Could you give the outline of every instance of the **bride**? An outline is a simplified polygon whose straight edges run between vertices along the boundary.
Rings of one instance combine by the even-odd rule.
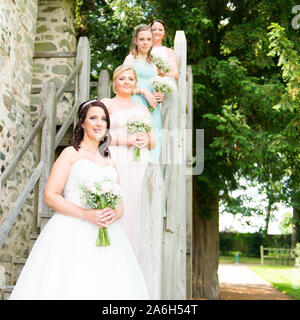
[[[89,101],[80,105],[78,112],[78,122],[71,140],[71,146],[64,149],[54,164],[47,183],[44,196],[45,203],[56,212],[46,225],[37,240],[30,254],[11,295],[9,299],[57,299],[95,299],[99,300],[138,299],[149,299],[143,276],[133,251],[126,236],[119,225],[118,220],[123,216],[123,205],[121,200],[115,210],[108,207],[102,210],[91,209],[82,202],[80,185],[85,183],[102,182],[110,180],[114,183],[119,183],[118,171],[115,164],[109,157],[108,147],[110,140],[110,118],[105,105],[98,101]],[[95,246],[99,227],[107,227],[111,245],[106,247]]]

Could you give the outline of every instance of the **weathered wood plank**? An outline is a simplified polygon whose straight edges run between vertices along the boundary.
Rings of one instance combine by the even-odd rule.
[[[185,159],[184,136],[186,124],[186,97],[187,93],[186,88],[186,39],[183,31],[176,31],[174,50],[177,58],[179,70],[178,89],[178,102],[172,106],[172,113],[171,117],[174,126],[172,134],[174,141],[173,145],[174,155],[172,163],[166,166],[165,178],[167,202],[167,216],[165,220],[163,254],[162,287],[162,299],[186,299],[186,184],[181,182],[185,181]]]
[[[22,207],[28,196],[34,187],[37,181],[41,175],[45,167],[45,164],[41,161],[36,168],[30,177],[25,187],[17,199],[14,203],[11,211],[6,219],[2,225],[0,229],[0,248],[7,236],[20,211]]]
[[[161,168],[159,164],[148,163],[145,174],[142,186],[142,208],[140,220],[140,243],[138,260],[145,278],[149,293],[151,299],[157,300],[161,299],[162,254],[163,232],[163,201],[164,197],[162,191],[164,187],[162,177]]]
[[[80,104],[79,102],[75,102],[74,106],[73,107],[69,113],[63,124],[59,130],[56,135],[55,142],[55,149],[56,149],[62,140],[70,125],[74,119],[74,118],[77,113],[78,108]]]
[[[46,116],[46,120],[43,127],[42,131],[41,154],[41,161],[45,162],[45,167],[39,181],[39,187],[38,210],[38,227],[40,227],[40,220],[39,216],[44,213],[48,213],[49,209],[44,203],[44,192],[47,181],[54,161],[55,143],[56,119],[56,108],[57,104],[56,97],[56,90],[54,82],[45,82],[41,95],[41,112],[42,116]]]
[[[32,142],[39,133],[45,121],[46,117],[44,116],[35,123],[32,133],[29,135],[21,145],[19,151],[15,156],[10,162],[0,177],[0,189],[1,189],[5,182],[14,171],[19,163],[22,159],[23,156]]]
[[[42,90],[42,87],[32,87],[31,90],[31,94],[40,94]],[[74,93],[75,91],[75,86],[71,84],[64,92],[65,93]]]
[[[64,83],[62,87],[58,89],[56,96],[57,101],[59,101],[62,96],[66,90],[67,89],[70,87],[71,83],[80,71],[82,67],[83,63],[83,61],[80,61],[76,66],[69,76],[67,78]]]
[[[40,51],[35,51],[33,57],[34,58],[65,58],[76,57],[76,52],[64,52]]]
[[[76,63],[76,65],[78,65],[82,62],[83,63],[77,79],[78,83],[78,90],[77,97],[75,97],[75,102],[77,99],[81,103],[89,99],[90,85],[90,49],[89,42],[87,37],[80,37],[77,48]]]
[[[101,70],[100,75],[98,81],[98,100],[100,100],[104,98],[110,98],[111,94],[111,83],[109,74],[108,70]]]
[[[192,173],[192,168],[187,168],[186,177],[186,295],[187,293],[186,299],[191,301],[192,297],[192,196],[193,192]],[[192,70],[191,66],[187,66],[187,101],[186,134],[186,156],[187,160],[192,159],[192,145],[193,113],[193,79]]]

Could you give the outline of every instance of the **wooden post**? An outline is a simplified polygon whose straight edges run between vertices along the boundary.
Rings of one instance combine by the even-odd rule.
[[[42,90],[41,95],[41,116],[46,115],[46,120],[43,126],[42,133],[41,156],[41,160],[45,165],[44,169],[39,181],[38,211],[38,227],[43,228],[44,224],[41,220],[47,219],[47,216],[51,216],[51,212],[49,208],[44,204],[44,192],[47,180],[51,170],[53,163],[54,159],[55,145],[56,123],[56,107],[57,103],[56,98],[56,90],[54,82],[46,82]]]
[[[83,63],[80,71],[77,77],[75,87],[75,99],[74,103],[79,102],[78,106],[83,102],[89,100],[90,90],[90,49],[89,42],[87,37],[80,37],[77,48],[76,65],[77,65],[82,61]],[[74,118],[74,127],[78,120],[76,115]]]
[[[261,264],[262,265],[264,265],[264,250],[262,244],[260,247]]]
[[[170,118],[172,119],[174,135],[174,152],[175,158],[171,164],[167,164],[165,168],[166,204],[167,211],[164,226],[164,231],[162,282],[162,299],[176,299],[181,300],[186,299],[186,182],[186,176],[185,151],[184,139],[186,124],[186,105],[187,101],[186,68],[186,39],[183,31],[176,31],[174,50],[177,58],[179,70],[178,89],[178,95],[177,102],[172,106]]]
[[[191,301],[192,297],[192,196],[193,192],[192,175],[192,169],[191,164],[193,153],[192,145],[193,113],[193,82],[192,67],[188,65],[187,72],[187,100],[186,135],[186,152],[187,164],[191,166],[187,168],[186,179],[186,269],[186,299]]]
[[[100,100],[104,98],[110,98],[111,94],[111,91],[110,78],[108,70],[101,70],[100,75],[98,81],[98,87],[97,92],[98,96],[98,100]]]
[[[80,61],[84,61],[81,69],[78,75],[78,80],[79,84],[78,89],[78,98],[80,102],[81,103],[89,99],[90,85],[90,49],[89,42],[87,37],[80,37],[77,48],[76,64],[80,63]]]
[[[164,187],[162,177],[161,168],[159,164],[148,163],[144,176],[142,187],[142,208],[140,220],[140,240],[138,260],[140,265],[149,291],[150,299],[157,300],[161,299],[162,253],[163,229],[163,200],[164,196],[162,191]]]

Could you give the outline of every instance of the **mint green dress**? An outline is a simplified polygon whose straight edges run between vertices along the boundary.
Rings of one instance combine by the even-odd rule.
[[[133,62],[133,66],[137,74],[138,80],[137,87],[143,89],[141,88],[147,89],[151,92],[155,92],[154,91],[150,83],[150,79],[158,75],[154,64],[148,63],[140,59],[135,59],[134,57]],[[150,155],[152,163],[159,163],[162,141],[161,131],[162,127],[162,120],[160,108],[159,103],[154,111],[149,110],[151,114],[154,127],[155,127],[154,131],[156,143],[156,147],[150,150]],[[132,99],[135,103],[139,103],[144,105],[150,107],[148,102],[144,95],[133,95]]]

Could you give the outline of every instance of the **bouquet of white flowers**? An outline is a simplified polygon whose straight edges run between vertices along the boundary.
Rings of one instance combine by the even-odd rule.
[[[161,55],[160,55],[157,53],[151,53],[152,57],[153,55],[153,59],[152,61],[160,70],[163,73],[169,72],[171,69],[171,65],[169,59],[167,59]]]
[[[144,114],[139,114],[141,115],[136,115],[127,120],[127,132],[132,135],[132,134],[139,133],[148,133],[152,131],[153,127],[152,120]],[[134,157],[133,161],[140,161],[140,148],[136,148]]]
[[[82,192],[82,200],[92,208],[95,209],[103,209],[108,207],[115,209],[120,202],[121,197],[122,199],[121,192],[121,186],[118,184],[116,184],[109,180],[106,180],[101,184],[97,182],[92,183],[88,183],[84,185],[79,185]],[[110,246],[110,241],[107,228],[105,227],[100,227],[98,232],[98,236],[96,240],[96,246]]]
[[[167,77],[156,76],[156,77],[150,79],[150,84],[151,82],[152,87],[156,92],[169,93],[174,91],[175,89],[174,85],[173,84],[169,78]]]

